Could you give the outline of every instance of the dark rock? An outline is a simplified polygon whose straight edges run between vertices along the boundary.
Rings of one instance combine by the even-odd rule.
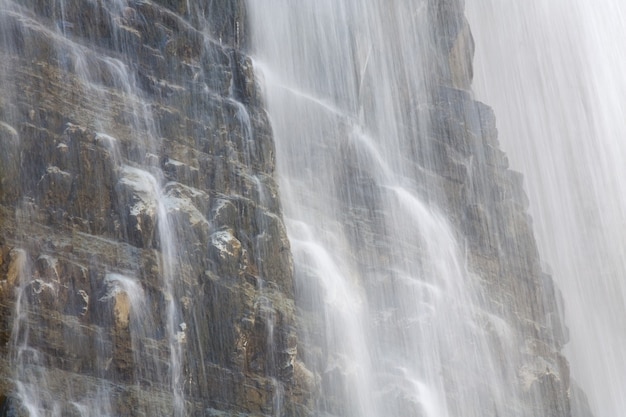
[[[20,413],[20,408],[18,400],[10,396],[0,395],[0,417],[19,417],[25,413]]]
[[[169,362],[179,349],[187,415],[204,415],[209,408],[225,415],[271,415],[273,394],[280,384],[293,415],[301,415],[294,373],[296,344],[291,283],[292,268],[273,173],[274,155],[271,131],[256,84],[251,61],[241,50],[245,39],[243,1],[131,1],[121,9],[115,2],[25,0],[18,12],[0,12],[0,56],[7,64],[0,72],[1,83],[10,87],[0,100],[0,258],[1,358],[2,392],[12,392],[16,378],[27,378],[13,361],[15,345],[29,322],[28,345],[43,367],[47,386],[40,401],[66,415],[75,415],[80,398],[98,398],[96,387],[112,387],[106,401],[110,413],[122,415],[174,415]],[[305,384],[307,372],[300,363],[297,384]],[[16,414],[8,399],[2,405],[4,415]]]

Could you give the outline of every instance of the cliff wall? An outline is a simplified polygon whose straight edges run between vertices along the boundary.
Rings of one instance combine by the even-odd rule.
[[[271,130],[249,58],[245,55],[246,31],[245,6],[241,1],[147,1],[31,0],[16,2],[1,0],[0,5],[0,275],[0,415],[98,415],[143,416],[174,415],[215,416],[311,415],[321,396],[332,396],[300,359],[303,349],[314,349],[297,341],[306,307],[295,308],[293,268],[274,175],[275,160]],[[459,1],[450,0],[429,2],[439,59],[433,63],[434,85],[427,110],[434,121],[426,139],[438,157],[418,160],[427,195],[442,207],[466,244],[468,267],[481,277],[488,308],[518,331],[511,346],[502,346],[501,361],[512,363],[515,373],[507,377],[522,400],[496,415],[570,416],[568,367],[559,350],[566,341],[557,306],[558,292],[540,267],[520,175],[507,169],[506,157],[498,148],[494,115],[488,107],[473,100],[470,90],[473,41]],[[484,325],[498,343],[497,329]],[[461,384],[450,369],[451,386]],[[372,206],[353,195],[352,203]],[[367,228],[367,221],[346,220]],[[371,242],[361,241],[364,252]]]
[[[290,251],[280,214],[280,205],[273,175],[274,159],[271,131],[257,91],[250,61],[239,49],[244,25],[242,4],[234,2],[136,1],[34,1],[0,3],[0,142],[0,226],[1,386],[6,416],[17,410],[59,415],[111,415],[220,415],[224,412],[270,415],[279,396],[286,399],[285,412],[297,416],[306,400],[294,375],[296,344]]]

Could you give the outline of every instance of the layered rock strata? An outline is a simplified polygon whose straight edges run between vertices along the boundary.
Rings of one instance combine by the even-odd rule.
[[[251,60],[242,52],[246,39],[245,5],[237,0],[187,2],[175,0],[112,2],[70,0],[0,2],[0,305],[0,415],[24,415],[40,412],[75,415],[311,416],[322,395],[329,412],[342,409],[300,360],[302,349],[318,349],[298,343],[298,329],[323,327],[322,321],[306,322],[315,312],[301,304],[297,320],[293,290],[293,268],[274,176],[274,155],[271,129],[255,82]],[[508,377],[519,399],[506,410],[485,410],[485,415],[538,415],[559,417],[571,415],[568,366],[560,351],[567,338],[560,320],[558,291],[540,267],[520,175],[509,170],[505,155],[499,149],[493,111],[472,98],[470,87],[473,43],[460,0],[429,1],[437,59],[432,62],[434,85],[426,111],[433,122],[425,139],[429,152],[416,151],[416,176],[424,185],[424,194],[443,209],[465,244],[468,266],[480,278],[488,309],[519,332],[512,336],[514,350],[503,349],[500,357],[517,371]],[[364,254],[380,252],[380,248],[368,248],[368,218],[347,215],[346,225],[356,225],[354,237]],[[356,187],[345,213],[363,213],[375,207],[376,201],[361,201]],[[454,381],[454,369],[449,369],[451,393],[461,381]],[[497,345],[498,330],[485,323]],[[371,282],[367,289],[372,298],[379,288]]]
[[[271,131],[257,91],[250,59],[240,51],[245,22],[240,2],[133,1],[107,2],[80,0],[0,2],[0,143],[0,239],[1,373],[2,415],[23,415],[37,412],[70,415],[274,415],[278,403],[289,416],[305,414],[307,399],[296,354],[291,256],[282,220],[274,174],[274,156]]]

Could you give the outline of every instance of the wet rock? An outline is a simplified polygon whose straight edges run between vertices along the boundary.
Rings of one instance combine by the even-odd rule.
[[[130,167],[126,167],[122,170],[120,179],[116,185],[116,189],[118,196],[122,219],[129,242],[143,248],[152,247],[155,243],[157,228],[158,205],[157,198],[158,186],[153,176],[145,171]]]
[[[219,230],[210,236],[210,241],[209,252],[213,261],[217,267],[218,274],[230,277],[237,276],[240,270],[240,260],[242,253],[242,244],[234,235],[233,229]]]
[[[3,151],[0,154],[0,201],[6,200],[11,201],[15,201],[19,193],[18,187],[19,179],[19,136],[17,130],[8,124],[0,121],[0,144],[2,144]]]
[[[11,396],[7,396],[3,394],[0,397],[0,417],[20,417],[25,414],[23,409],[22,411],[18,400]]]
[[[235,228],[237,224],[238,218],[238,214],[237,207],[233,203],[228,200],[224,199],[217,199],[212,210],[212,216],[214,224],[219,228]]]
[[[204,265],[206,262],[206,242],[210,240],[209,236],[211,227],[208,221],[203,213],[208,212],[209,200],[209,196],[205,193],[199,190],[188,187],[178,183],[169,183],[165,189],[164,202],[170,224],[173,227],[177,230],[178,238],[186,243],[184,256],[195,265]]]
[[[169,179],[187,184],[198,184],[199,178],[199,173],[197,168],[190,166],[178,161],[168,158],[164,165],[163,171],[167,175]]]
[[[40,182],[41,188],[41,193],[51,206],[58,206],[60,202],[66,202],[69,198],[72,188],[73,178],[70,173],[62,171],[57,167],[47,167],[46,173]]]
[[[473,77],[473,68],[474,42],[468,22],[464,18],[462,28],[452,46],[449,56],[449,66],[451,69],[451,84],[456,88],[470,90]]]
[[[293,293],[293,284],[292,280],[293,272],[293,267],[289,243],[284,225],[281,219],[273,213],[269,213],[259,208],[256,215],[257,225],[259,232],[255,240],[257,251],[262,258],[266,260],[259,265],[259,273],[268,281],[276,284],[288,294]]]
[[[12,249],[8,254],[8,269],[4,278],[5,278],[8,285],[8,289],[20,284],[20,280],[22,279],[22,274],[26,273],[26,269],[28,260],[27,258],[27,254],[24,250],[18,249]],[[4,259],[6,259],[6,253],[3,257],[3,263],[7,263]]]
[[[129,298],[127,294],[123,292],[119,292],[112,296],[114,300],[113,305],[113,309],[115,324],[118,329],[127,329],[130,319],[130,303]]]

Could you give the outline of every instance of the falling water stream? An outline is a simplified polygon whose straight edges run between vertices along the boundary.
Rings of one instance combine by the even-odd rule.
[[[450,194],[488,183],[475,163],[485,149],[480,110],[458,109],[471,102],[471,92],[443,71],[442,45],[463,37],[446,31],[464,19],[457,10],[454,24],[434,18],[457,2],[417,0],[247,0],[249,48],[273,129],[280,196],[294,260],[299,359],[310,372],[314,415],[322,417],[534,417],[545,408],[566,409],[557,394],[540,390],[560,377],[548,357],[561,348],[545,318],[550,313],[540,300],[506,292],[505,274],[523,261],[484,258],[498,265],[491,277],[474,264],[469,243]],[[61,86],[99,108],[85,110],[93,136],[88,145],[109,159],[114,183],[93,199],[110,192],[120,213],[97,212],[112,224],[88,226],[119,234],[125,243],[71,229],[73,243],[95,240],[116,253],[94,269],[99,293],[95,301],[79,291],[71,312],[47,317],[46,303],[58,302],[65,273],[95,282],[84,267],[50,251],[33,254],[19,246],[38,248],[26,231],[38,222],[34,199],[49,182],[60,189],[71,175],[61,166],[38,167],[39,178],[21,178],[11,268],[15,268],[15,307],[9,343],[15,395],[26,414],[35,417],[112,417],[120,388],[115,377],[129,380],[134,415],[189,415],[188,380],[204,389],[212,346],[195,345],[201,357],[193,358],[183,317],[183,273],[193,253],[234,242],[239,231],[217,229],[195,208],[185,213],[198,228],[199,247],[193,248],[175,214],[186,206],[180,194],[201,192],[184,184],[167,183],[162,169],[161,138],[153,104],[139,83],[132,48],[133,31],[116,23],[136,17],[133,7],[153,2],[117,0],[97,3],[112,21],[110,39],[74,38],[63,0],[21,2],[0,0],[0,52],[29,47],[40,63],[32,79],[51,68]],[[622,275],[626,268],[624,168],[626,126],[622,121],[626,87],[624,7],[614,0],[583,4],[583,0],[466,0],[477,48],[475,94],[496,109],[501,142],[514,168],[524,173],[541,256],[562,292],[571,342],[565,347],[573,375],[587,395],[595,417],[618,417],[626,407],[626,332],[624,328],[626,289]],[[210,29],[188,0],[184,18],[168,11],[161,15],[198,37],[207,62],[179,67],[192,72],[188,85],[201,100],[213,100],[233,115],[224,141],[241,140],[241,166],[255,165],[258,151],[248,105],[236,96],[232,45],[218,48],[227,64],[212,62]],[[285,320],[273,307],[265,281],[277,277],[252,276],[261,325],[267,358],[263,391],[272,392],[262,415],[286,416],[293,383],[277,373],[277,358],[286,353],[276,343]],[[79,358],[83,345],[96,354],[83,367],[91,373],[82,379],[48,365],[51,353],[37,343],[51,334],[46,326],[62,328],[65,333],[49,344]],[[464,157],[432,137],[439,126],[433,113],[459,110],[460,134],[446,139],[475,140],[483,150]],[[12,114],[19,106],[4,105],[0,132],[6,149],[21,149],[19,127],[37,116]],[[207,339],[219,338],[227,328],[243,338],[242,316],[213,317],[200,305],[196,325],[219,329]],[[8,81],[21,63],[0,62],[1,101],[17,102],[20,94]],[[63,121],[53,152],[63,155],[73,134],[85,134],[84,127]],[[254,207],[273,205],[271,190],[240,169],[258,195]],[[444,178],[442,157],[451,155],[462,177]],[[130,353],[112,369],[117,339],[126,339]],[[106,325],[83,326],[80,319],[86,313],[101,314]],[[253,365],[243,356],[241,370],[231,372],[233,388]],[[540,288],[538,268],[528,269],[528,293]],[[268,236],[259,214],[259,235],[251,238],[259,248]],[[452,97],[447,110],[433,108],[441,96]],[[493,251],[502,250],[507,237],[493,237]],[[200,375],[185,375],[184,363],[196,366]],[[30,7],[45,9],[49,16],[40,21]],[[206,415],[223,415],[209,405],[201,404]],[[182,42],[181,62],[194,52]],[[513,306],[502,306],[501,295],[510,296]],[[263,268],[262,249],[253,263]],[[208,110],[195,100],[193,112]],[[17,164],[0,154],[2,164]],[[577,408],[574,417],[590,417]]]
[[[472,0],[467,2],[468,15],[478,47],[475,63],[475,90],[478,97],[493,106],[497,115],[501,142],[513,166],[524,173],[538,242],[542,256],[564,296],[566,321],[571,340],[566,349],[573,376],[587,394],[594,416],[605,417],[622,415],[626,407],[626,327],[624,323],[626,312],[626,196],[625,192],[626,128],[624,121],[626,97],[626,4],[620,0],[582,1],[506,1]]]
[[[510,324],[483,309],[480,279],[467,269],[462,245],[440,207],[423,193],[426,168],[419,165],[416,149],[433,159],[435,154],[425,137],[431,122],[426,111],[430,81],[428,73],[434,47],[427,1],[341,1],[331,0],[294,2],[275,0],[249,3],[255,67],[262,82],[277,146],[278,173],[288,230],[295,260],[297,301],[305,318],[321,316],[323,324],[303,331],[304,346],[320,346],[320,350],[304,348],[305,363],[321,376],[322,397],[316,408],[321,415],[360,416],[483,416],[486,409],[496,414],[514,409],[518,394],[513,389],[516,372],[498,357],[485,327],[498,328],[498,345],[516,356]]]

